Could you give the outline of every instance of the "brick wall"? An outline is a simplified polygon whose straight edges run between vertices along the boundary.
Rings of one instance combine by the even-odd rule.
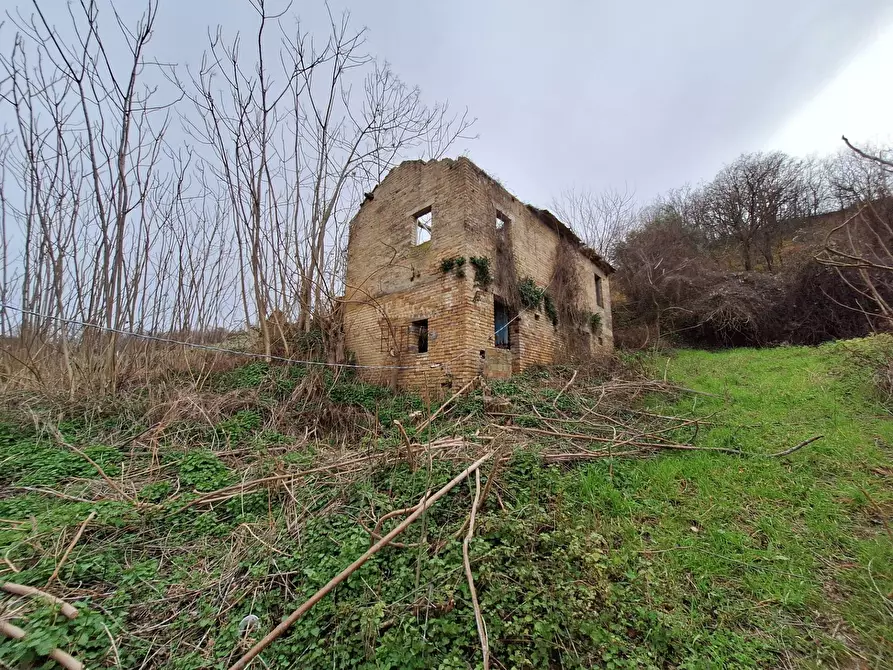
[[[406,367],[400,370],[364,370],[364,377],[435,395],[457,387],[479,374],[501,378],[535,364],[549,364],[567,356],[565,341],[545,314],[522,311],[510,326],[511,350],[497,349],[494,340],[494,297],[492,288],[475,287],[473,268],[466,262],[464,279],[440,271],[443,258],[485,256],[495,263],[497,211],[506,219],[518,277],[530,276],[542,287],[550,282],[561,234],[466,158],[407,162],[392,170],[361,208],[351,225],[348,249],[345,300],[345,343],[361,365]],[[602,314],[601,345],[597,335],[585,335],[592,349],[612,347],[609,279],[602,268],[580,252],[573,257],[587,310]],[[432,211],[431,242],[415,246],[415,214],[428,208]],[[428,319],[428,353],[417,353],[411,322]],[[604,307],[596,306],[595,275],[602,277]]]

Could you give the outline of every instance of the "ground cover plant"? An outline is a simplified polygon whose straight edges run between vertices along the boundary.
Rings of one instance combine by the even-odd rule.
[[[46,600],[3,592],[0,619],[28,631],[23,641],[0,640],[0,661],[11,667],[55,667],[46,654],[60,648],[91,667],[225,668],[404,517],[388,513],[413,506],[484,453],[496,453],[480,472],[452,490],[263,651],[251,667],[481,668],[483,651],[462,556],[472,503],[482,500],[467,548],[492,668],[677,667],[891,667],[893,631],[893,545],[887,524],[893,506],[892,425],[877,365],[890,359],[889,337],[806,347],[710,352],[690,350],[581,367],[537,370],[457,396],[429,423],[439,404],[362,383],[346,375],[256,362],[131,391],[102,404],[17,395],[6,398],[0,436],[0,582],[32,586],[75,605],[80,614],[70,620]]]

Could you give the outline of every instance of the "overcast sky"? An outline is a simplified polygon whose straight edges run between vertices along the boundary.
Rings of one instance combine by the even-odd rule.
[[[369,27],[369,51],[390,62],[406,82],[419,85],[429,100],[444,99],[476,116],[478,139],[458,147],[525,201],[543,205],[565,187],[629,187],[643,200],[672,187],[705,179],[741,152],[775,148],[797,153],[835,151],[842,133],[857,140],[888,136],[887,117],[893,97],[888,78],[893,59],[893,2],[882,0],[606,0],[591,1],[487,0],[345,2],[330,0],[333,12],[351,9],[355,23]],[[245,0],[163,0],[152,51],[180,64],[196,64],[207,41],[207,24],[222,24],[229,34],[256,21]],[[309,27],[325,19],[325,4],[316,0],[297,0],[291,8]],[[3,9],[30,4],[22,0],[0,0]],[[62,0],[43,0],[45,7],[64,7]],[[143,6],[136,0],[121,0],[118,6]]]

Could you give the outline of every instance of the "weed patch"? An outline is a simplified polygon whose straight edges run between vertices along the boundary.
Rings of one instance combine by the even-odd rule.
[[[854,657],[884,668],[893,636],[887,596],[893,589],[893,552],[881,516],[893,507],[893,480],[889,473],[892,425],[871,390],[871,364],[853,365],[852,348],[877,346],[871,342],[722,352],[680,351],[667,360],[641,358],[584,369],[534,369],[456,399],[419,438],[413,428],[438,407],[350,378],[257,363],[216,375],[186,399],[204,411],[178,412],[172,422],[144,420],[135,401],[121,416],[65,417],[60,427],[67,441],[88,453],[137,505],[115,492],[83,458],[11,422],[0,424],[0,543],[11,566],[1,578],[43,587],[75,532],[93,509],[97,512],[64,565],[52,591],[78,604],[83,616],[71,622],[40,603],[13,599],[0,606],[27,618],[28,645],[0,639],[0,659],[15,666],[38,667],[47,649],[58,645],[91,667],[121,667],[223,668],[370,546],[371,530],[386,513],[411,506],[452,478],[469,458],[469,443],[499,449],[505,460],[481,473],[486,491],[469,554],[496,668],[735,668],[842,665]],[[260,655],[266,667],[466,668],[480,662],[480,648],[461,553],[474,487],[470,482],[455,488],[398,537],[398,543],[376,554]],[[561,433],[675,444],[769,454],[821,433],[824,438],[782,459],[636,447],[638,458],[619,458],[601,442],[556,436]],[[623,368],[649,372],[701,393],[667,393],[661,383],[625,382]],[[393,421],[401,421],[416,452],[414,468],[407,462],[405,441]],[[240,634],[240,621],[257,616],[259,625]],[[399,514],[381,522],[385,533],[402,520]]]

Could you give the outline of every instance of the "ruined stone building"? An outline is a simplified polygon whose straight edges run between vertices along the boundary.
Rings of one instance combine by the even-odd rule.
[[[486,378],[506,378],[532,365],[580,359],[612,348],[610,276],[614,269],[551,213],[523,203],[465,157],[456,160],[408,161],[393,169],[366,199],[350,225],[343,310],[346,348],[361,366],[374,366],[363,370],[365,378],[426,392],[463,385],[480,373]]]

